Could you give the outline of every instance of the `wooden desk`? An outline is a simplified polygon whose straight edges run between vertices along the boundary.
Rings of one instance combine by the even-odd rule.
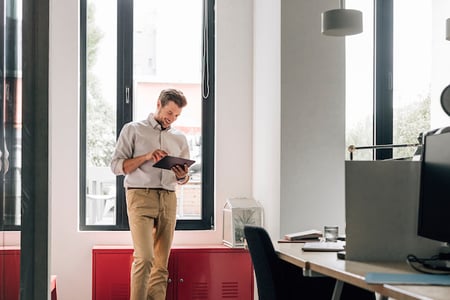
[[[282,259],[304,269],[305,275],[310,275],[315,272],[337,279],[340,282],[348,283],[380,294],[385,300],[388,296],[395,299],[404,300],[421,299],[446,300],[450,299],[450,286],[401,285],[375,284],[367,284],[364,277],[367,272],[416,273],[405,263],[370,263],[342,260],[338,259],[335,252],[305,252],[301,250],[303,244],[299,243],[279,243],[275,245],[276,247],[278,256]]]

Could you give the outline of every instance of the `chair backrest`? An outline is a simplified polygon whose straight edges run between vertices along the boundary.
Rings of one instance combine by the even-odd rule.
[[[269,235],[265,229],[261,227],[249,225],[244,225],[244,233],[255,271],[259,300],[268,300],[281,299],[282,291],[283,290],[281,272],[279,265],[279,260]]]

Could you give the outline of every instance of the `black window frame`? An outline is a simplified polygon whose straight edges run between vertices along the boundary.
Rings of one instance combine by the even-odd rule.
[[[394,29],[394,11],[393,0],[373,0],[374,16],[374,37],[373,84],[373,136],[372,145],[392,145],[394,128],[393,119],[393,90],[394,84],[393,79],[394,39],[393,35]],[[372,149],[372,159],[377,160],[393,159],[393,148]]]
[[[374,0],[374,39],[374,96],[374,128],[374,145],[389,145],[393,143],[393,49],[393,0]],[[393,152],[391,148],[388,149],[375,149],[375,159],[378,160],[388,159],[393,157]]]
[[[202,154],[202,208],[201,219],[195,220],[187,220],[183,219],[177,220],[176,230],[210,230],[214,228],[214,143],[215,121],[215,19],[215,0],[203,0],[203,42],[202,65]],[[87,0],[80,0],[80,142],[80,201],[79,226],[81,231],[124,231],[129,230],[128,220],[126,212],[125,192],[123,186],[123,176],[117,176],[116,183],[116,225],[86,225],[86,104],[87,38]],[[117,32],[117,122],[116,126],[118,134],[125,123],[132,121],[133,86],[132,82],[133,50],[133,0],[117,0],[118,27]],[[130,103],[126,104],[124,94],[128,87]]]

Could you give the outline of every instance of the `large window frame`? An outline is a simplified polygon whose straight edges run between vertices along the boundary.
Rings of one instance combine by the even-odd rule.
[[[398,102],[401,100],[401,83],[395,82],[398,78],[399,71],[402,70],[399,66],[399,60],[396,56],[400,42],[395,34],[402,34],[402,32],[398,32],[402,19],[399,15],[398,6],[399,2],[394,4],[394,0],[373,0],[374,10],[374,78],[373,121],[374,145],[403,145],[404,142],[399,142],[399,130],[401,130],[401,111],[399,112]],[[397,151],[401,148],[385,148],[374,151],[373,159],[377,160],[390,159],[404,159],[411,156],[399,156]],[[420,124],[423,119],[418,121],[418,126],[422,126],[422,133],[426,132],[440,118],[434,110],[436,118],[429,118],[433,112],[433,104],[431,104],[423,114],[428,114],[430,124]],[[434,86],[430,90],[430,94],[428,100],[431,101],[433,91],[439,88],[441,84],[438,79],[430,82]],[[419,133],[417,133],[417,140],[405,142],[407,143],[420,143]],[[429,37],[433,41],[432,33],[440,30],[433,27]],[[440,49],[435,40],[431,46],[435,49]],[[417,5],[417,3],[413,3],[405,2],[404,5]],[[446,43],[443,38],[439,43]],[[415,151],[420,154],[420,148]],[[429,3],[422,1],[424,5]],[[443,59],[434,57],[433,59]],[[427,100],[425,95],[424,102]],[[443,18],[438,15],[437,18]]]
[[[210,230],[214,228],[214,165],[215,97],[215,42],[215,32],[214,28],[215,20],[214,6],[216,0],[203,0],[203,29],[202,78],[202,187],[201,219],[196,220],[177,220],[176,230]],[[87,231],[122,231],[129,230],[128,220],[126,212],[125,192],[123,186],[123,176],[118,176],[116,180],[116,225],[86,225],[86,120],[87,82],[86,78],[87,66],[87,0],[80,0],[80,7],[80,175],[79,179],[80,185],[80,209],[79,218],[80,230]],[[133,111],[133,74],[133,0],[117,0],[117,7],[117,122],[116,126],[118,134],[125,123],[132,121]],[[129,91],[129,103],[125,103],[125,90]]]
[[[372,124],[373,136],[372,145],[393,145],[394,141],[394,69],[394,4],[393,0],[373,0],[373,14],[374,12],[373,25],[374,30],[373,37],[373,81]],[[377,160],[391,159],[394,155],[393,148],[379,148],[372,151],[372,159]]]

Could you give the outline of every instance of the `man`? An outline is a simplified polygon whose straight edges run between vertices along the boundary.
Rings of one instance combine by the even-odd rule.
[[[168,275],[167,266],[176,223],[176,211],[177,201],[175,190],[177,184],[186,184],[189,179],[187,166],[176,166],[169,170],[164,170],[151,166],[167,155],[189,158],[189,149],[186,138],[181,132],[175,130],[171,125],[179,116],[187,103],[186,99],[181,91],[174,89],[166,89],[161,92],[157,102],[156,112],[150,114],[146,120],[127,123],[121,130],[111,164],[112,171],[117,175],[125,175],[124,184],[126,191],[127,212],[134,249],[134,259],[131,270],[131,300],[165,300]]]

